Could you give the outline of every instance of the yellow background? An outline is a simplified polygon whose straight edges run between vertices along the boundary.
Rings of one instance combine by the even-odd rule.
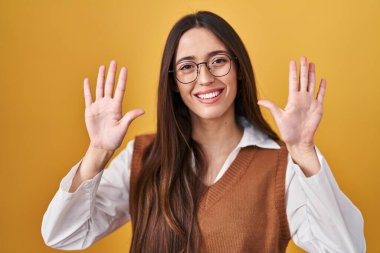
[[[325,156],[341,188],[362,212],[365,220],[365,233],[368,252],[380,252],[379,237],[380,215],[379,167],[380,93],[379,74],[380,44],[379,21],[380,5],[378,0],[353,1],[341,0],[306,1],[302,0],[277,1],[269,0],[240,1],[234,0],[130,1],[114,0],[0,1],[0,79],[1,159],[0,182],[1,205],[0,228],[0,252],[54,252],[44,244],[40,232],[42,217],[62,178],[83,155],[89,143],[84,121],[83,79],[87,75],[92,82],[93,91],[99,64],[108,65],[111,59],[116,59],[120,65],[128,66],[129,72],[124,110],[142,107],[147,113],[133,123],[122,146],[136,134],[153,131],[155,127],[155,106],[159,65],[166,37],[173,24],[183,15],[202,9],[214,11],[226,19],[240,34],[251,56],[261,98],[271,99],[283,107],[286,103],[288,84],[288,61],[304,55],[316,63],[317,77],[327,79],[324,117],[315,137],[318,146]],[[128,224],[92,246],[85,252],[128,252],[132,230]],[[291,244],[287,252],[303,252]],[[265,112],[272,125],[274,123],[269,114]]]

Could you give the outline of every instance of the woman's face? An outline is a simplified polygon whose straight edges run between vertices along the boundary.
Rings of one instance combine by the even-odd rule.
[[[199,74],[196,80],[188,84],[184,84],[176,80],[177,87],[182,99],[190,111],[192,120],[209,119],[217,119],[227,115],[234,116],[234,101],[237,91],[237,72],[235,62],[231,60],[231,68],[226,76],[216,77],[211,74],[204,64],[199,65]],[[228,55],[232,58],[223,42],[218,38],[209,30],[205,28],[192,28],[183,34],[179,42],[176,53],[174,65],[186,70],[191,65],[185,65],[190,61],[197,63],[206,62],[211,58],[213,63],[218,64],[223,61],[217,56],[223,53]]]

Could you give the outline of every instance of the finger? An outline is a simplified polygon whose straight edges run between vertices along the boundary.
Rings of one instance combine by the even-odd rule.
[[[298,84],[297,73],[297,69],[296,62],[293,60],[291,60],[289,66],[289,93],[297,92],[298,90]]]
[[[326,89],[326,82],[327,84],[326,80],[322,79],[320,84],[317,96],[317,100],[321,103],[323,103],[324,98]]]
[[[127,69],[124,67],[122,67],[122,69],[120,71],[118,82],[115,93],[114,98],[115,100],[121,104],[122,103],[123,97],[125,93],[126,82],[127,76]]]
[[[136,109],[129,111],[125,114],[121,120],[121,123],[125,129],[128,128],[131,122],[138,117],[144,114],[146,112],[142,109]]]
[[[85,106],[87,107],[91,105],[92,101],[91,91],[90,87],[90,83],[88,78],[85,78],[84,83],[84,90]]]
[[[312,94],[314,94],[315,84],[316,80],[315,75],[315,64],[311,62],[310,61],[309,68],[309,81],[308,92]]]
[[[98,74],[96,90],[96,99],[102,98],[104,95],[104,84],[105,70],[105,66],[101,65],[103,66],[100,66]]]
[[[300,59],[300,91],[307,91],[308,81],[308,75],[307,60],[305,56],[302,56]]]
[[[105,97],[112,97],[113,91],[114,82],[115,78],[117,65],[116,61],[112,60],[110,64],[110,66],[107,75],[105,86]]]
[[[258,103],[259,105],[263,106],[269,110],[275,119],[277,122],[277,120],[281,115],[282,110],[275,104],[272,102],[268,100],[259,100]]]

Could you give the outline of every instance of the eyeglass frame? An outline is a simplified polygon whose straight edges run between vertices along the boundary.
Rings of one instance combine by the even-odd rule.
[[[227,73],[223,75],[217,76],[212,73],[208,65],[208,61],[204,61],[199,63],[197,63],[193,61],[187,61],[195,64],[197,68],[197,75],[195,79],[189,82],[183,83],[185,82],[180,81],[175,74],[175,69],[170,69],[168,72],[172,74],[174,74],[175,79],[181,83],[184,84],[188,84],[193,82],[197,80],[199,76],[200,70],[200,69],[199,65],[204,64],[205,64],[210,74],[215,77],[220,77],[228,75],[231,69],[231,65],[230,63],[230,67]],[[223,55],[228,57],[229,58],[231,62],[235,60],[239,60],[237,56],[231,56],[227,54],[221,53],[219,53],[209,58],[208,60],[215,56],[219,55]]]

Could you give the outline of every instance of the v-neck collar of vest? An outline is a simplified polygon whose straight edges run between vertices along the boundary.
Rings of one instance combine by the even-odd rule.
[[[253,126],[245,117],[239,116],[238,118],[238,122],[244,129],[243,137],[235,149],[239,149],[238,154],[230,166],[218,181],[211,185],[207,186],[200,202],[199,210],[206,211],[212,206],[238,182],[243,175],[256,154],[259,148],[272,149],[281,149],[280,145],[258,129]]]
[[[207,211],[211,207],[237,183],[244,174],[244,173],[253,159],[258,150],[258,148],[254,146],[249,146],[241,149],[240,150],[237,156],[230,166],[228,170],[224,174],[218,181],[211,185],[207,186],[201,200],[199,209],[203,211]]]

